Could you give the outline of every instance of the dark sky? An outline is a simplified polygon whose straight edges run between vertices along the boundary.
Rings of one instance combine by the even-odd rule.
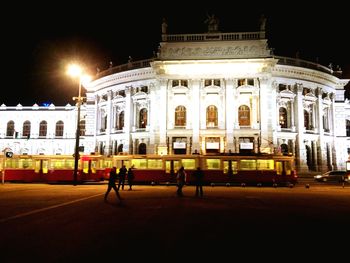
[[[135,60],[151,58],[160,41],[162,17],[168,19],[168,33],[204,33],[208,29],[204,22],[208,14],[215,14],[220,20],[219,30],[223,32],[258,31],[258,19],[263,12],[267,18],[267,34],[269,46],[273,48],[276,55],[295,57],[298,50],[301,58],[312,61],[318,61],[325,66],[331,62],[335,65],[339,64],[343,70],[343,78],[350,78],[350,43],[345,39],[349,37],[349,10],[342,4],[332,6],[330,2],[326,5],[319,4],[306,7],[294,1],[281,1],[279,5],[263,1],[259,4],[248,1],[244,4],[238,4],[232,0],[229,7],[227,2],[213,1],[209,6],[199,2],[179,1],[166,1],[162,5],[131,2],[121,5],[121,1],[95,1],[94,4],[50,1],[46,4],[39,3],[19,4],[1,9],[8,15],[1,18],[2,81],[2,91],[0,97],[0,104],[14,106],[20,103],[25,106],[47,102],[57,105],[74,104],[72,97],[78,94],[78,84],[65,74],[66,65],[73,60],[77,60],[85,65],[92,75],[96,72],[96,68],[105,69],[111,60],[116,65],[126,63],[129,55]]]

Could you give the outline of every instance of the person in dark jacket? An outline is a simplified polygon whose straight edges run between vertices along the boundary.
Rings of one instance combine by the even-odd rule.
[[[203,169],[202,171],[200,167],[197,167],[196,171],[193,173],[194,179],[194,181],[196,188],[195,196],[198,197],[198,196],[203,197],[203,190],[204,174]]]
[[[123,190],[124,190],[125,178],[126,178],[127,170],[125,165],[124,165],[120,168],[119,173],[118,191],[119,190],[121,185],[122,189]]]
[[[134,177],[133,166],[129,167],[127,174],[127,176],[129,188],[128,190],[132,190],[132,188]]]
[[[108,186],[107,190],[104,196],[104,201],[107,202],[107,199],[108,195],[112,188],[115,192],[118,199],[120,201],[122,200],[119,194],[119,192],[116,186],[117,173],[116,172],[116,167],[113,167],[111,170],[109,175]]]

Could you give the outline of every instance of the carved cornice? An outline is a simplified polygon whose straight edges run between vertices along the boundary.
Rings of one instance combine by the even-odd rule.
[[[280,92],[280,96],[283,98],[295,99],[293,98],[297,95],[292,92],[293,91],[288,90],[284,90]]]
[[[145,69],[132,70],[124,72],[118,73],[112,75],[106,76],[100,79],[98,79],[92,82],[89,89],[90,92],[94,92],[114,85],[118,85],[123,83],[136,81],[148,79],[154,79],[155,77],[155,73],[153,69],[151,68],[143,68]]]
[[[267,57],[271,56],[270,51],[267,46],[267,40],[255,40],[253,41],[236,41],[214,42],[197,42],[175,43],[162,43],[161,48],[160,59],[163,60],[191,59],[208,59],[239,58],[260,58]]]
[[[115,106],[117,110],[118,113],[120,113],[120,112],[125,110],[126,105],[125,101],[119,101],[121,102],[113,103],[113,106]]]
[[[329,86],[335,86],[339,81],[339,79],[331,75],[315,70],[298,67],[292,66],[281,65],[277,65],[272,69],[272,73],[274,77],[280,77],[291,78],[310,81],[313,82],[323,84]]]

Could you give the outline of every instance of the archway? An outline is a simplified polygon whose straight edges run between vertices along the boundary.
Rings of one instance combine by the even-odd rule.
[[[289,151],[288,149],[288,145],[284,143],[285,144],[281,144],[281,153],[285,155],[287,155]]]
[[[144,143],[140,143],[138,149],[138,153],[141,154],[146,154],[146,144]]]
[[[312,155],[310,146],[306,145],[305,148],[306,146],[306,160],[308,168],[310,171],[312,168]]]

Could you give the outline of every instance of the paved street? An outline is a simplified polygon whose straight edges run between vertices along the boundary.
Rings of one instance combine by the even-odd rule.
[[[350,186],[310,184],[310,188],[306,188],[304,184],[299,184],[292,188],[284,187],[204,187],[204,198],[194,198],[195,187],[189,186],[184,187],[185,197],[180,198],[175,195],[176,186],[135,186],[133,191],[119,191],[124,200],[121,205],[117,202],[113,190],[110,194],[108,203],[103,203],[103,195],[106,189],[107,184],[85,185],[5,184],[0,186],[0,230],[1,262],[23,262],[23,260],[39,262],[63,262],[102,261],[112,257],[119,259],[152,259],[157,261],[176,262],[185,252],[202,259],[213,256],[218,259],[234,253],[279,253],[283,251],[289,253],[297,248],[299,253],[314,251],[314,247],[321,242],[333,244],[341,236],[348,236],[350,217]]]

